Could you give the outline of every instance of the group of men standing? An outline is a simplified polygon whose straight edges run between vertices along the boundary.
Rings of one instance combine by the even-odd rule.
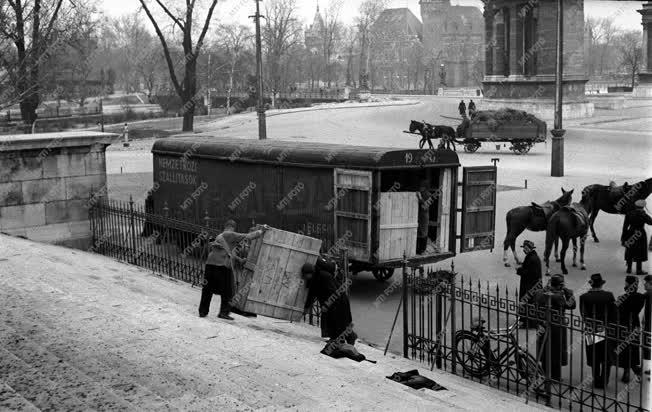
[[[468,109],[468,117],[472,119],[477,111],[475,102],[471,99],[469,102]],[[463,117],[461,118],[466,118],[467,116],[467,106],[463,99],[458,106],[458,108],[459,114]]]
[[[621,380],[626,383],[631,380],[630,370],[639,376],[641,372],[641,325],[640,316],[643,311],[643,331],[649,334],[652,320],[652,274],[644,277],[644,293],[638,292],[639,278],[628,274],[624,280],[624,293],[616,299],[613,293],[602,289],[606,282],[600,273],[592,274],[588,281],[589,289],[579,297],[579,309],[584,322],[585,358],[587,365],[592,368],[592,383],[595,388],[605,388],[609,381],[611,367],[616,366],[624,369]],[[562,367],[569,364],[568,341],[566,327],[563,321],[565,312],[574,310],[578,305],[573,291],[566,288],[564,276],[559,274],[551,276],[547,285],[543,286],[541,262],[533,242],[527,240],[521,245],[526,255],[522,265],[516,270],[520,277],[519,298],[521,319],[520,328],[537,328],[537,359],[546,373],[555,381],[560,381]],[[616,335],[606,333],[608,329],[619,331]],[[643,351],[644,358],[649,359],[649,352]],[[540,317],[541,313],[546,314],[545,318]]]

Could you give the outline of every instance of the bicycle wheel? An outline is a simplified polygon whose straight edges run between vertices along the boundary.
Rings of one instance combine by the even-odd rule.
[[[518,372],[520,377],[531,390],[535,390],[545,383],[545,374],[541,366],[529,352],[523,350],[519,350],[516,356]]]
[[[472,332],[463,330],[456,333],[453,349],[454,355],[466,373],[474,377],[481,378],[487,376],[490,370],[490,355],[487,342],[482,342],[480,338]]]

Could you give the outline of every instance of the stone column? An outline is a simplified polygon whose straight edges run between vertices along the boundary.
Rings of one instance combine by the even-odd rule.
[[[519,14],[519,9],[516,4],[510,4],[509,9],[509,21],[510,19],[509,28],[509,74],[511,75],[520,74],[521,72],[518,61],[518,35]]]
[[[485,6],[484,14],[485,24],[485,75],[494,75],[494,50],[496,46],[496,39],[494,31],[494,11],[491,3],[487,2]]]

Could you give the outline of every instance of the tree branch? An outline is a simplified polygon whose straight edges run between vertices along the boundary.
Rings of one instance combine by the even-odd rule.
[[[183,90],[177,78],[175,71],[174,66],[167,43],[164,36],[149,9],[145,3],[145,0],[139,0],[142,6],[153,25],[158,36],[162,44],[165,58],[167,63],[171,78],[171,80],[179,96],[182,96]]]
[[[198,55],[209,27],[212,16],[215,8],[217,4],[218,0],[212,0],[212,3],[209,9],[203,29],[201,33],[195,50],[193,54],[193,59],[196,59]],[[193,0],[193,5],[195,1]]]
[[[186,29],[185,28],[184,24],[180,21],[178,17],[177,17],[173,14],[171,12],[161,1],[162,0],[156,0],[156,1],[159,5],[170,18],[180,27],[182,31]],[[140,1],[144,8],[146,8],[146,7],[143,1]],[[146,11],[149,16],[151,14],[150,13]]]

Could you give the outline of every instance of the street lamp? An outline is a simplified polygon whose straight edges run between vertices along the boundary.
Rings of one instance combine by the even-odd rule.
[[[565,131],[562,127],[562,108],[563,92],[562,88],[563,72],[563,0],[557,0],[557,22],[556,67],[554,129],[551,130],[552,138],[551,169],[551,176],[556,177],[560,177],[564,176],[564,137]]]

